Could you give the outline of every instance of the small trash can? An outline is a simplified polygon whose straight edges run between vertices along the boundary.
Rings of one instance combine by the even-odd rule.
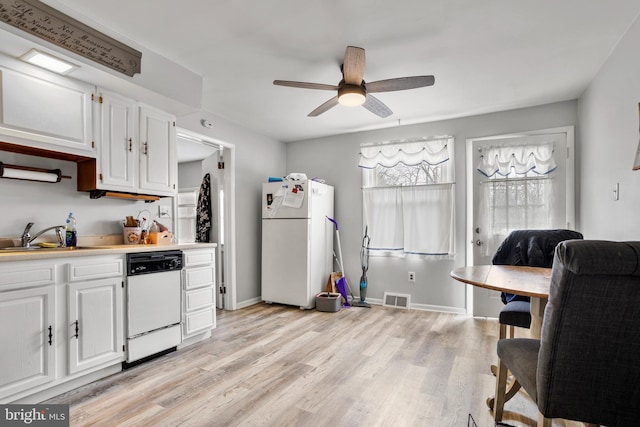
[[[336,312],[340,310],[342,299],[341,293],[335,293],[323,292],[317,294],[315,298],[316,306],[316,310],[323,312]]]

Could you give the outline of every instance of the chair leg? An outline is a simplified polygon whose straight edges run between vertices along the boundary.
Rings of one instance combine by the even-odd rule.
[[[552,419],[544,417],[539,411],[538,414],[538,418],[537,427],[552,427]]]
[[[507,337],[507,325],[502,323],[498,326],[500,327],[499,332],[499,339],[503,339]]]
[[[507,338],[507,325],[503,324],[499,324],[499,339],[503,339]],[[490,368],[491,372],[495,377],[497,374],[497,365],[491,365]],[[511,326],[511,335],[513,338],[513,326]]]
[[[494,405],[493,411],[494,413],[494,421],[501,421],[502,419],[505,400],[506,387],[507,383],[507,367],[500,359],[498,362],[498,367],[496,379],[496,385]]]

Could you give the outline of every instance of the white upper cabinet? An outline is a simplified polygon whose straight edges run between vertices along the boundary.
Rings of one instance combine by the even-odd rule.
[[[177,193],[175,182],[176,163],[175,122],[175,116],[145,105],[140,105],[139,113],[140,157],[140,181],[139,185],[141,194],[147,192],[153,194],[173,195]]]
[[[98,155],[101,173],[99,187],[114,190],[129,192],[135,192],[137,183],[136,177],[137,169],[136,165],[138,141],[136,133],[137,103],[133,100],[111,92],[102,91],[96,104],[96,128],[99,133]]]
[[[91,97],[94,86],[71,79],[53,75],[42,74],[36,75],[0,66],[0,134],[3,141],[34,147],[89,157],[93,157]]]
[[[94,127],[96,131],[97,159],[78,163],[78,191],[100,190],[158,196],[173,196],[177,194],[176,183],[177,165],[175,135],[175,117],[170,114],[137,102],[132,99],[101,89],[95,97],[94,118]]]

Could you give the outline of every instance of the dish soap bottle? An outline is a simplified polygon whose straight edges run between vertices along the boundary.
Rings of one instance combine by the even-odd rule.
[[[70,212],[68,217],[66,220],[66,237],[65,242],[67,247],[77,247],[77,239],[76,220],[73,216],[72,212]]]

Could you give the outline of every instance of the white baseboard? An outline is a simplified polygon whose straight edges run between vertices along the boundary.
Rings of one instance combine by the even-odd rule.
[[[262,302],[261,296],[256,298],[254,298],[247,300],[239,302],[236,305],[236,309],[240,309],[248,307]]]
[[[424,304],[419,304],[411,303],[410,309],[429,311],[442,312],[458,314],[467,314],[466,308],[453,307],[447,306],[443,306]]]
[[[458,314],[468,314],[465,308],[454,307],[446,306],[442,306],[426,304],[421,304],[411,303],[409,309],[428,311],[442,312]],[[254,298],[237,303],[237,309],[248,307],[262,302],[262,300],[259,296],[258,298]],[[383,305],[383,299],[366,298],[366,303],[373,305]],[[356,301],[360,301],[359,300],[356,296]]]

